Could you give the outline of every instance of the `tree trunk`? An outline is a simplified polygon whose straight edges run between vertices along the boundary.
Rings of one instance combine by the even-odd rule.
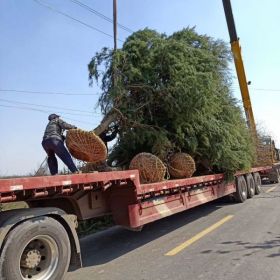
[[[103,119],[101,122],[93,131],[96,135],[100,135],[103,132],[108,129],[109,125],[113,122],[117,120],[117,113],[115,112],[110,111]]]

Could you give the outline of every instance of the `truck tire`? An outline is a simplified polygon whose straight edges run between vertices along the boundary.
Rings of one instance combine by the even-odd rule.
[[[247,196],[248,198],[252,198],[255,194],[255,182],[253,178],[252,174],[246,174],[245,177],[247,185]]]
[[[236,179],[236,192],[234,193],[234,197],[237,202],[242,203],[247,199],[247,193],[248,193],[246,181],[244,177],[245,176],[238,176]]]
[[[262,186],[260,174],[257,172],[255,173],[253,173],[253,177],[255,182],[255,194],[257,195],[261,193],[261,184]]]
[[[69,266],[70,258],[71,254],[70,243],[67,232],[61,224],[53,218],[44,216],[28,220],[25,221],[15,227],[6,237],[0,260],[0,267],[1,275],[0,279],[7,280],[23,280],[27,279],[38,280],[62,280]]]
[[[268,177],[269,181],[271,184],[278,183],[280,182],[280,176],[278,167],[274,166],[272,170],[272,172],[271,170],[268,174]]]

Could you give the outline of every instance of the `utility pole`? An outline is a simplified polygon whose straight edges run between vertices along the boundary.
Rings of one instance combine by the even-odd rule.
[[[117,46],[117,0],[113,0],[113,24],[114,40],[114,49],[116,52]]]
[[[114,42],[114,50],[113,54],[112,69],[112,84],[114,91],[117,84],[116,66],[114,61],[115,57],[115,53],[117,49],[117,0],[113,0],[113,24]]]

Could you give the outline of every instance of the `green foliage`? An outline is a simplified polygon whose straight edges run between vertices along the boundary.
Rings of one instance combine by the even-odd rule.
[[[188,152],[196,158],[206,159],[220,171],[224,171],[230,174],[239,169],[249,169],[253,158],[252,143],[239,107],[236,100],[231,96],[230,89],[231,77],[229,69],[230,52],[223,41],[213,39],[205,35],[198,35],[194,28],[186,28],[169,36],[147,29],[133,33],[125,42],[122,48],[114,52],[106,48],[94,56],[89,65],[89,77],[91,82],[101,80],[102,93],[99,100],[103,113],[107,114],[112,108],[117,108],[123,116],[119,122],[119,137],[110,155],[110,161],[118,165],[127,167],[133,156],[140,152],[151,152],[164,160],[169,152],[174,151]]]
[[[77,230],[79,237],[83,237],[87,235],[95,233],[99,231],[101,231],[113,226],[114,225],[113,218],[110,216],[104,216],[102,217],[89,219],[87,220],[80,221]]]

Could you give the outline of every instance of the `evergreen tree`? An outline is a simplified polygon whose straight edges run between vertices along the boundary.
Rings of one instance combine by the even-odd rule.
[[[232,174],[236,171],[250,168],[253,158],[253,147],[247,127],[237,102],[230,93],[231,77],[229,66],[231,55],[229,50],[223,41],[214,39],[205,35],[199,35],[194,28],[187,28],[168,36],[149,29],[145,29],[134,33],[124,42],[122,49],[115,51],[104,48],[93,57],[89,65],[89,77],[91,82],[100,80],[102,92],[99,101],[102,111],[105,116],[114,110],[119,114],[117,122],[119,137],[110,154],[110,161],[120,166],[127,167],[130,161],[138,152],[150,152],[165,160],[170,152],[180,151],[190,153],[196,160],[202,159],[207,160],[211,168],[215,166],[217,171]]]

